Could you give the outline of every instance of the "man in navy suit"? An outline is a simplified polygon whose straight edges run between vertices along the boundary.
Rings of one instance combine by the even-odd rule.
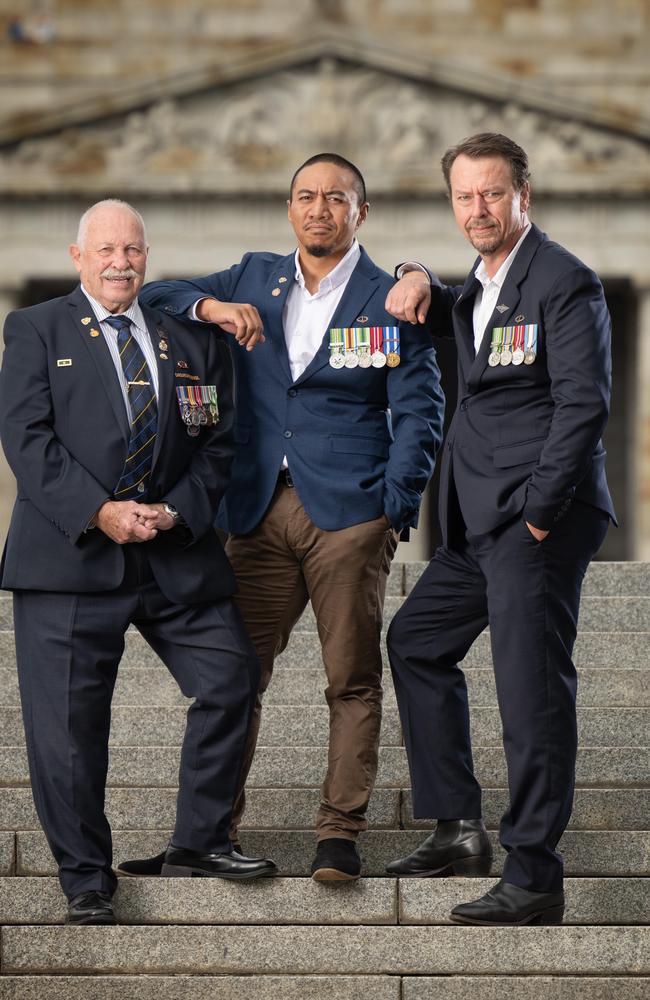
[[[481,899],[455,907],[452,921],[479,924],[561,923],[564,908],[562,858],[555,849],[571,814],[576,754],[576,673],[571,657],[576,633],[582,578],[615,515],[605,477],[602,435],[608,416],[611,383],[610,322],[601,284],[592,270],[547,237],[527,219],[530,193],[526,152],[504,135],[482,134],[463,141],[443,157],[443,169],[458,226],[480,255],[463,287],[448,287],[415,271],[389,296],[388,308],[404,320],[421,319],[434,334],[455,337],[458,351],[459,401],[446,439],[440,490],[440,516],[444,542],[389,628],[388,646],[412,776],[414,815],[439,819],[436,831],[412,854],[389,864],[388,871],[401,875],[489,874],[490,846],[481,818],[481,791],[473,772],[466,684],[459,664],[480,632],[489,624],[496,684],[508,770],[510,803],[501,823],[500,840],[507,853],[502,880]]]
[[[231,484],[220,508],[219,523],[229,534],[227,549],[238,583],[237,600],[261,662],[262,675],[231,837],[244,808],[243,785],[255,751],[263,694],[271,678],[275,656],[285,648],[292,629],[310,599],[315,613],[328,685],[325,693],[330,715],[328,763],[317,820],[318,846],[311,873],[318,880],[357,879],[361,863],[354,843],[366,824],[366,810],[376,774],[382,698],[380,634],[386,581],[400,531],[416,524],[421,495],[430,476],[440,438],[443,401],[431,337],[416,325],[397,328],[383,305],[393,280],[370,260],[355,238],[369,211],[364,181],[355,165],[335,154],[318,154],[299,167],[291,183],[288,214],[299,244],[292,254],[250,253],[228,270],[192,280],[156,283],[144,289],[145,300],[169,314],[217,324],[251,347],[264,330],[265,341],[252,350],[237,350],[234,358],[236,381],[235,454]],[[129,873],[157,873],[161,857],[126,863]]]
[[[111,833],[104,811],[111,699],[127,627],[133,622],[194,702],[189,709],[180,765],[177,819],[163,874],[247,878],[275,873],[274,864],[234,853],[228,833],[236,785],[259,675],[259,664],[231,597],[236,582],[212,524],[216,507],[227,486],[232,455],[232,405],[225,362],[218,342],[206,330],[190,334],[182,324],[137,303],[148,251],[142,218],[126,203],[111,200],[95,204],[83,217],[71,253],[82,282],[73,294],[9,314],[5,327],[5,350],[0,378],[0,428],[4,450],[17,479],[18,491],[2,563],[2,587],[13,590],[17,664],[35,806],[59,868],[61,885],[69,900],[68,923],[115,924],[111,900],[117,882],[112,868]],[[187,385],[198,387],[204,405],[195,422],[184,422],[176,390]]]

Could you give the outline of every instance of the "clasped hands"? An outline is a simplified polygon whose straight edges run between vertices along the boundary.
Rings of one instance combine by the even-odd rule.
[[[171,530],[175,523],[175,519],[165,511],[162,503],[145,504],[132,501],[112,501],[108,500],[100,507],[94,519],[93,526],[97,527],[112,540],[119,544],[150,541],[161,531]]]

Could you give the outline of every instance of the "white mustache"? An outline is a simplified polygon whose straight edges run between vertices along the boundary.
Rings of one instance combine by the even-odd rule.
[[[124,270],[120,270],[116,268],[110,267],[104,270],[100,275],[102,278],[113,279],[119,278],[134,279],[138,277],[137,273],[133,268],[128,268]]]

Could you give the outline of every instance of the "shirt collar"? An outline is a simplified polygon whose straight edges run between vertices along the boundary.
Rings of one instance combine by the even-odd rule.
[[[505,279],[518,251],[529,232],[532,224],[528,222],[523,231],[521,236],[494,276],[491,279],[487,274],[484,261],[480,261],[474,273],[476,278],[480,282],[484,289],[491,284],[499,288],[503,286]]]
[[[347,281],[357,265],[361,252],[357,239],[355,238],[348,252],[330,272],[321,279],[317,290],[312,297],[313,298],[331,291]],[[295,279],[302,289],[305,289],[305,282],[299,259],[299,250],[295,251]]]
[[[137,297],[131,304],[128,309],[124,310],[117,314],[113,313],[107,309],[98,301],[91,296],[82,283],[81,290],[90,303],[98,321],[102,324],[110,315],[122,315],[126,317],[141,330],[146,330],[146,324]]]

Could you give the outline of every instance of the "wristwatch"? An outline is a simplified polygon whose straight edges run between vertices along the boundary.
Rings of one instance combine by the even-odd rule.
[[[181,515],[177,509],[173,506],[165,502],[163,504],[163,508],[166,513],[175,520],[179,520]]]

